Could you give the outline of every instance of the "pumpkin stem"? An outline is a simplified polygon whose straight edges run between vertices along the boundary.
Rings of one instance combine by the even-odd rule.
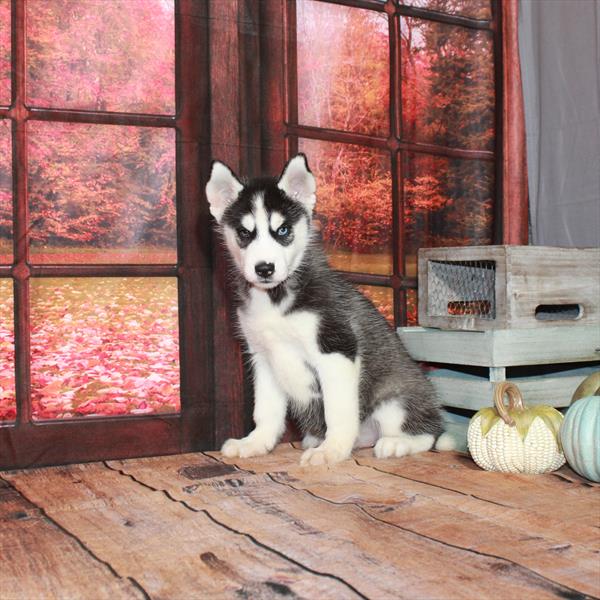
[[[504,381],[496,384],[494,390],[494,404],[499,415],[508,426],[516,426],[514,419],[510,416],[509,411],[517,409],[516,410],[522,411],[525,409],[521,392],[515,384]],[[509,398],[508,411],[504,403],[504,397],[505,393]]]

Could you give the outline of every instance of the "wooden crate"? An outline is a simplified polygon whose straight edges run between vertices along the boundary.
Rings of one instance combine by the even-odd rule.
[[[444,413],[444,427],[453,437],[459,450],[466,450],[466,434],[470,417],[479,409],[493,405],[493,390],[496,382],[509,380],[520,387],[526,405],[546,404],[559,408],[567,407],[576,388],[590,373],[600,370],[600,327],[575,325],[569,328],[561,327],[480,331],[456,331],[417,327],[398,328],[398,333],[412,359],[439,365],[428,373],[443,406],[450,410]]]
[[[525,246],[474,246],[466,247],[420,249],[418,262],[419,300],[419,322],[422,326],[452,329],[484,331],[498,329],[572,327],[575,323],[600,328],[600,248],[581,249]]]

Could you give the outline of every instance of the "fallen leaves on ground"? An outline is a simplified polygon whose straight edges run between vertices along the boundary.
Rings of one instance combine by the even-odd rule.
[[[176,412],[180,408],[177,285],[175,278],[47,278],[31,280],[31,394],[34,419],[50,419],[86,416],[110,416]],[[11,324],[12,302],[3,302],[0,318],[0,420],[13,420],[15,416],[14,388],[13,335]],[[0,297],[9,299],[10,282],[1,282]]]

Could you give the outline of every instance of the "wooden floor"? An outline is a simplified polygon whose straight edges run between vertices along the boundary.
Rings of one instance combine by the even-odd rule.
[[[1,600],[154,598],[168,600],[214,598],[255,599],[340,599],[349,598],[472,599],[583,598],[600,596],[600,487],[583,480],[566,467],[553,474],[527,477],[483,472],[466,456],[456,453],[427,453],[404,459],[376,460],[367,449],[356,453],[353,459],[330,469],[298,467],[300,451],[290,445],[280,445],[273,454],[257,459],[227,461],[215,453],[108,462],[0,473],[0,596]]]

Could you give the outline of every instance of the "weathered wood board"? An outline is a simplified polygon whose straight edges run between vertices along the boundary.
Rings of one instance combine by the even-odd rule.
[[[447,331],[433,328],[417,327],[404,327],[397,330],[411,357],[419,361],[488,367],[502,367],[594,361],[600,360],[600,324],[586,326],[572,325],[568,327],[549,327],[541,329],[527,329],[501,330],[481,332],[477,331]]]
[[[482,472],[468,457],[455,453],[427,453],[402,459],[377,460],[368,448],[332,468],[299,467],[300,450],[286,443],[267,456],[251,459],[224,460],[219,453],[202,453],[0,473],[11,500],[0,504],[2,518],[20,511],[40,516],[28,538],[21,531],[28,519],[9,519],[12,529],[0,528],[1,584],[2,598],[191,598],[499,598],[581,598],[600,595],[600,486],[586,482],[565,467],[555,474],[531,477]],[[84,587],[93,580],[93,591]],[[10,569],[3,569],[9,555]]]
[[[166,489],[177,498],[193,492],[188,502],[202,507],[205,503],[225,512],[219,515],[235,527],[246,527],[270,545],[282,544],[281,548],[303,563],[318,568],[321,554],[328,556],[327,569],[371,597],[438,597],[486,596],[485,583],[475,574],[480,570],[510,573],[512,584],[502,579],[497,584],[507,593],[523,597],[560,593],[543,576],[523,566],[517,542],[520,537],[540,537],[538,532],[519,531],[501,548],[515,558],[504,558],[494,549],[489,554],[477,549],[482,529],[489,525],[487,516],[481,519],[464,546],[423,532],[400,528],[385,520],[386,513],[409,506],[415,501],[386,474],[363,468],[348,469],[348,462],[339,477],[346,486],[342,500],[322,497],[310,488],[306,497],[293,494],[294,482],[314,475],[323,485],[329,485],[341,468],[314,470],[297,467],[299,451],[279,448],[277,453],[260,459],[237,461],[239,467],[246,469],[238,474],[235,491],[211,487],[209,497],[201,482],[198,489],[183,492],[182,481],[172,476],[166,478],[168,458],[162,459],[157,468],[145,465],[143,473],[135,467],[135,477]],[[375,498],[371,515],[356,501],[360,479],[356,471],[368,473],[366,487],[372,492],[379,487],[381,491]],[[580,551],[586,575],[579,575],[590,589],[594,587],[596,555],[592,549]],[[442,520],[455,526],[467,517],[469,511],[461,510]],[[283,539],[272,530],[274,517],[287,525],[287,535]],[[440,506],[433,505],[427,509],[429,523],[435,524]],[[308,530],[317,547],[305,545],[303,530]],[[547,547],[561,546],[564,542],[548,538]],[[557,574],[565,570],[563,564],[556,567]],[[126,462],[121,468],[128,473],[130,467]],[[504,529],[509,536],[514,523]],[[523,541],[521,550],[531,552]],[[402,589],[396,589],[399,579],[403,582]],[[455,579],[448,580],[448,573],[454,573]],[[558,585],[565,592],[569,584]],[[374,485],[373,476],[379,479],[379,485]],[[572,558],[562,561],[571,565]],[[348,535],[353,543],[348,547]],[[395,530],[390,536],[389,527]]]
[[[27,500],[5,481],[0,480],[0,599],[5,600],[16,600],[56,598],[93,598],[98,600],[143,599],[145,595],[134,580],[121,576],[94,554],[74,536],[64,530],[39,508]]]
[[[493,396],[495,383],[484,377],[463,373],[459,371],[450,369],[437,369],[426,372],[428,377],[434,385],[442,405],[457,408],[462,408],[475,411],[493,405]],[[600,371],[600,366],[574,369],[563,372],[538,376],[518,377],[506,378],[518,386],[523,396],[525,404],[529,406],[544,404],[556,407],[569,407],[573,395],[579,384],[589,375],[596,371]]]
[[[330,593],[340,598],[356,598],[351,590],[333,578],[310,572],[254,541],[246,535],[218,522],[207,512],[169,498],[163,491],[157,491],[101,464],[93,464],[41,469],[14,474],[1,475],[43,509],[57,523],[83,544],[98,559],[110,565],[119,578],[134,578],[146,598],[166,598],[275,597],[277,590],[304,597],[316,594],[321,598]],[[47,573],[42,563],[56,551],[48,547],[39,557],[39,569],[23,569],[22,576],[27,582],[57,577],[53,571]],[[75,567],[65,564],[65,555],[58,554],[49,566],[63,562],[62,570],[70,569],[70,580],[78,580],[80,574]],[[71,597],[96,598],[94,583],[86,596],[84,586],[80,594]],[[43,598],[67,598],[59,589]],[[19,594],[13,597],[20,600],[27,596]],[[66,574],[59,574],[60,579],[68,578]],[[104,597],[111,596],[108,588]]]
[[[553,474],[550,486],[532,486],[528,476],[509,476],[481,471],[469,458],[455,453],[426,453],[403,460],[382,461],[373,457],[371,449],[356,452],[354,462],[346,462],[328,473],[296,467],[298,452],[285,450],[291,464],[285,472],[277,472],[273,463],[262,467],[281,483],[310,493],[329,502],[358,505],[373,517],[417,534],[480,556],[494,557],[508,561],[512,566],[495,568],[507,568],[516,576],[520,565],[550,580],[578,587],[585,578],[588,594],[600,591],[599,551],[600,541],[596,528],[600,523],[600,486],[594,486],[575,476],[568,479]],[[524,485],[527,491],[527,507],[540,501],[542,511],[519,508],[522,498],[511,506],[497,502],[492,494],[488,498],[461,491],[466,482],[475,485],[482,476],[487,482],[487,487],[497,495],[500,488],[507,490]],[[447,484],[431,485],[426,475],[420,480],[405,474],[406,466],[420,459],[435,464],[442,463],[445,474],[446,480],[453,478],[457,470],[461,473],[460,483],[454,490]],[[550,512],[547,516],[542,510],[549,501],[557,499],[548,490],[563,486],[566,480],[571,488],[568,492],[569,505],[556,519]],[[591,525],[581,524],[579,511],[587,512]],[[266,457],[278,462],[281,469],[281,459],[277,454]],[[237,460],[238,466],[243,467],[251,461]],[[577,570],[571,569],[574,561],[578,566]],[[257,470],[257,460],[251,464]],[[390,475],[396,476],[396,481],[390,480]]]

